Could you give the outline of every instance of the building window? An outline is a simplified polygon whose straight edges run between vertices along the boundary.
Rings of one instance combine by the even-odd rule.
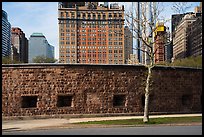
[[[88,19],[92,18],[91,17],[91,14],[89,12],[88,14]]]
[[[93,14],[93,19],[96,19],[96,14]]]
[[[120,12],[119,15],[120,19],[122,16],[122,14]]]
[[[83,14],[83,19],[87,18],[86,17],[86,14],[84,12]]]
[[[113,98],[113,107],[124,107],[125,105],[126,100],[126,96],[124,95],[114,95]]]
[[[57,102],[57,107],[72,107],[72,103],[73,97],[72,95],[58,95]]]
[[[99,13],[98,15],[98,19],[100,20],[101,19],[101,15]]]
[[[81,14],[79,13],[77,13],[77,17],[80,18],[81,16]]]
[[[61,17],[63,17],[63,12],[61,12]]]
[[[35,96],[21,96],[22,104],[21,102],[21,107],[24,108],[30,108],[37,107],[37,98],[39,97]]]
[[[66,17],[69,17],[69,13],[67,11],[66,13]]]
[[[103,15],[103,19],[105,20],[106,19],[106,15],[104,13]]]

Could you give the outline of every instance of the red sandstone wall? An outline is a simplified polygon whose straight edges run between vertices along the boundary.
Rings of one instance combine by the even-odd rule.
[[[21,116],[67,114],[84,114],[107,113],[139,113],[143,112],[143,100],[146,76],[146,70],[143,66],[117,65],[58,65],[2,65],[2,116]],[[184,113],[201,112],[202,78],[202,69],[178,68],[173,68],[159,67],[154,69],[151,89],[150,104],[149,108],[150,112]],[[22,108],[22,96],[32,96],[37,95],[37,106],[30,108]],[[72,105],[68,107],[57,107],[58,95],[68,95],[72,96]],[[124,95],[124,106],[113,106],[114,95]]]

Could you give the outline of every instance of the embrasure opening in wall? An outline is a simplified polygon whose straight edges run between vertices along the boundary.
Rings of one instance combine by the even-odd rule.
[[[72,103],[73,96],[71,95],[58,95],[57,102],[57,107],[72,107],[73,104]]]
[[[124,95],[114,95],[113,98],[113,107],[118,107],[125,106],[126,96]]]
[[[30,108],[37,107],[37,98],[39,97],[35,96],[21,96],[21,101],[22,99],[21,106],[23,108]]]

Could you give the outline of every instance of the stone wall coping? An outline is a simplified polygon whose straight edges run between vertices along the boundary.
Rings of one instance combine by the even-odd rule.
[[[119,64],[73,64],[57,63],[29,63],[25,64],[2,64],[2,68],[20,68],[18,67],[23,68],[34,68],[55,67],[53,66],[61,67],[76,66],[93,67],[117,67],[115,68],[120,67],[130,67],[141,68],[145,68],[145,66],[143,65],[137,65],[121,64],[123,65]],[[152,69],[176,69],[193,70],[202,70],[202,68],[190,67],[173,66],[165,66],[160,65],[156,66]]]

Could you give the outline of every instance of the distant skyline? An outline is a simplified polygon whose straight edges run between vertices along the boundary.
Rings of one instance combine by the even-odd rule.
[[[58,26],[58,2],[2,2],[2,9],[7,12],[8,16],[8,20],[11,24],[11,27],[18,27],[22,29],[28,39],[32,33],[37,32],[43,33],[50,45],[54,46],[55,48],[55,58],[59,60],[59,51],[58,44],[59,42],[58,37],[59,33]],[[171,6],[173,2],[161,2],[163,8],[164,7],[165,7],[164,12],[160,14],[167,19],[171,19],[171,15],[177,13],[175,13],[171,10]],[[200,2],[188,2],[192,4],[192,7],[186,12],[194,12],[194,8],[200,4]],[[119,2],[120,5],[123,4],[125,5],[125,10],[130,9],[131,5],[132,2]],[[169,27],[171,26],[168,26],[172,23],[168,22],[166,25]],[[111,2],[109,3],[113,3],[115,2]]]

